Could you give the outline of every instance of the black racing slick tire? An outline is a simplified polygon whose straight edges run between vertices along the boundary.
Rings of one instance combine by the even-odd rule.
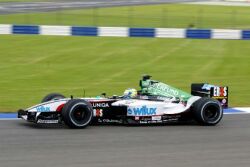
[[[203,125],[212,126],[218,124],[221,120],[223,116],[223,110],[221,105],[217,100],[210,98],[206,97],[202,97],[202,98],[195,102],[192,107],[192,110],[194,114],[195,119],[199,124]]]
[[[92,107],[90,103],[84,100],[80,99],[72,99],[65,104],[62,110],[62,118],[66,125],[70,127],[71,128],[76,128],[78,129],[87,127],[90,123],[93,117],[93,111]]]
[[[51,93],[47,95],[42,99],[41,103],[42,101],[42,103],[45,102],[52,100],[65,98],[65,96],[61,94],[57,93]]]

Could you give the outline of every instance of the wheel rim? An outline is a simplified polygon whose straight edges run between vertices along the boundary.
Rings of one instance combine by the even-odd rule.
[[[216,122],[220,116],[220,108],[219,106],[214,104],[209,104],[211,105],[206,106],[203,111],[203,115],[204,119],[208,122]]]
[[[91,114],[89,114],[87,106],[83,105],[78,105],[76,106],[75,106],[70,115],[72,119],[73,119],[76,124],[81,125],[86,123],[87,120],[88,122],[90,115]]]

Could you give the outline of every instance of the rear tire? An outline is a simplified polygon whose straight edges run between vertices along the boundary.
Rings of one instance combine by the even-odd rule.
[[[93,111],[92,107],[90,103],[84,100],[80,99],[72,99],[65,104],[62,110],[62,118],[66,125],[70,127],[71,128],[84,128],[89,125],[93,117]]]
[[[53,100],[65,98],[65,96],[61,94],[57,93],[51,93],[47,95],[42,99],[41,103],[42,101],[42,103],[45,102]]]
[[[204,125],[212,126],[218,124],[221,120],[223,116],[223,110],[221,104],[216,100],[211,98],[205,97],[203,97],[197,101],[193,104],[192,110],[194,114],[195,119],[199,124]]]

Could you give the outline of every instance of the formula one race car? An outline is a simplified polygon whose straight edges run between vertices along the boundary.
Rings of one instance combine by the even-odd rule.
[[[191,89],[191,94],[178,89],[171,86],[155,80],[151,80],[149,75],[144,75],[140,82],[140,90],[135,93],[130,91],[130,89],[126,91],[126,95],[120,96],[104,97],[80,98],[66,98],[62,95],[57,93],[52,93],[44,97],[41,103],[24,110],[20,109],[18,112],[18,117],[30,122],[39,123],[64,123],[71,128],[83,128],[91,124],[108,124],[112,123],[137,125],[138,124],[160,124],[186,122],[196,122],[201,125],[215,125],[220,122],[223,116],[223,108],[226,108],[228,104],[228,87],[223,87],[206,84],[192,84]],[[136,96],[131,97],[132,93]]]

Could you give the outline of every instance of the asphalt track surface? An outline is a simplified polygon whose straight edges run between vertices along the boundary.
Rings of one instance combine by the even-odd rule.
[[[75,130],[62,125],[44,126],[46,125],[37,125],[20,120],[0,120],[0,167],[11,167],[15,166],[22,167],[27,167],[31,166],[40,167],[48,166],[59,167],[65,166],[76,167],[125,167],[129,166],[144,167],[161,167],[166,166],[177,167],[181,166],[192,167],[219,167],[250,167],[250,115],[240,114],[236,115],[225,115],[221,123],[217,126],[211,127],[192,125],[145,126],[128,127],[124,126],[91,126],[85,129]],[[130,1],[126,0],[86,0],[81,2],[69,1],[65,2],[33,3],[12,3],[0,4],[0,14],[27,12],[50,11],[65,9],[98,7],[166,3],[170,3],[170,0],[134,0]],[[179,0],[173,2],[180,2]]]
[[[61,10],[71,9],[86,8],[106,7],[119,6],[141,5],[142,5],[170,3],[191,2],[196,2],[205,1],[203,0],[69,0],[65,1],[57,0],[51,0],[47,2],[20,2],[0,3],[0,14],[24,13],[31,12],[43,12]]]
[[[22,167],[27,167],[31,166],[40,167],[48,166],[59,167],[65,166],[76,167],[125,167],[129,166],[144,167],[161,167],[166,166],[177,167],[181,166],[192,167],[249,167],[250,163],[250,115],[240,114],[234,115],[225,115],[222,121],[219,125],[212,127],[193,125],[144,126],[129,127],[125,126],[89,126],[88,128],[79,130],[69,129],[65,126],[60,125],[48,126],[37,125],[19,120],[0,120],[0,167],[11,167],[15,166]]]

